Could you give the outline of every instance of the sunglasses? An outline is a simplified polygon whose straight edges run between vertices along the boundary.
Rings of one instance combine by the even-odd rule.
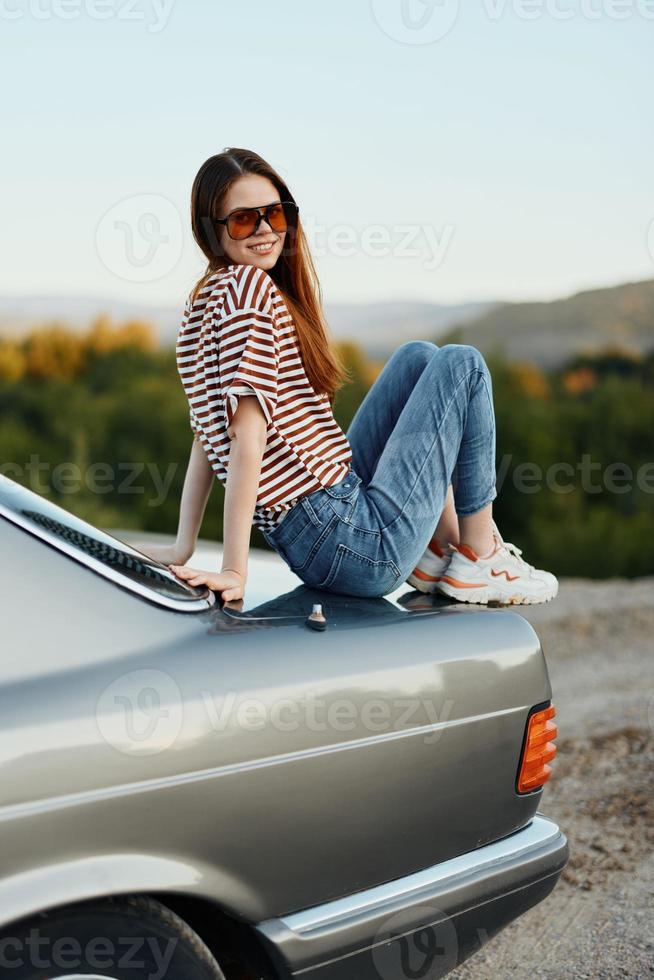
[[[262,220],[265,220],[273,231],[280,232],[286,232],[289,226],[295,223],[299,209],[294,202],[277,202],[260,208],[240,208],[230,212],[224,219],[215,219],[216,223],[225,225],[229,236],[235,240],[242,240],[256,233]]]

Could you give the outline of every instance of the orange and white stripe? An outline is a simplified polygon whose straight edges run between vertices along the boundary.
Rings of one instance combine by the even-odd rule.
[[[263,458],[253,524],[263,530],[273,530],[297,500],[309,492],[340,482],[345,476],[352,459],[351,447],[333,415],[327,393],[317,394],[309,382],[301,358],[294,325],[279,289],[266,271],[250,265],[233,264],[211,275],[193,303],[188,298],[176,344],[177,369],[189,403],[190,426],[202,443],[217,478],[225,485],[231,442],[226,432],[242,395],[257,396],[268,423],[268,438]]]

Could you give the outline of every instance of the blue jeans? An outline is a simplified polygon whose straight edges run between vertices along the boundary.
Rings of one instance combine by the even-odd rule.
[[[427,547],[442,513],[449,484],[453,487],[456,512],[463,517],[481,510],[496,497],[495,423],[490,372],[480,352],[472,346],[459,344],[436,345],[425,341],[409,341],[394,351],[358,409],[346,434],[352,450],[352,463],[343,481],[307,494],[298,501],[274,530],[262,532],[266,541],[307,585],[331,592],[367,597],[383,596],[398,587],[409,575]]]

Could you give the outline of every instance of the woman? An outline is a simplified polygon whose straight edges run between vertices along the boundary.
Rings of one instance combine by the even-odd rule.
[[[203,163],[192,189],[192,232],[209,263],[205,274],[188,298],[177,342],[177,366],[189,403],[194,440],[183,492],[176,545],[155,555],[191,585],[207,585],[228,601],[244,597],[252,523],[306,584],[329,591],[368,597],[385,595],[406,580],[422,592],[438,592],[468,602],[532,603],[550,600],[559,588],[555,577],[522,561],[519,549],[503,541],[491,516],[495,487],[495,425],[490,374],[480,351],[467,345],[408,342],[397,348],[357,411],[346,436],[333,417],[333,398],[348,375],[329,342],[316,275],[293,196],[281,177],[256,152],[228,149]],[[188,568],[214,476],[225,485],[223,562],[220,572]]]

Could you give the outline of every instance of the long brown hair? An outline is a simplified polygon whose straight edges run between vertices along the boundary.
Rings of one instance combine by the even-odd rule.
[[[297,221],[289,226],[281,255],[269,274],[280,291],[295,325],[301,356],[308,379],[317,394],[327,393],[331,403],[338,388],[351,379],[340,357],[331,344],[322,306],[322,292],[299,215]],[[204,162],[194,180],[191,196],[191,220],[194,239],[208,260],[207,269],[192,291],[191,298],[195,299],[207,279],[214,273],[231,263],[220,245],[215,219],[220,218],[223,201],[231,185],[242,175],[255,174],[268,178],[276,188],[282,201],[296,202],[288,187],[277,172],[255,152],[238,148],[227,148]]]

